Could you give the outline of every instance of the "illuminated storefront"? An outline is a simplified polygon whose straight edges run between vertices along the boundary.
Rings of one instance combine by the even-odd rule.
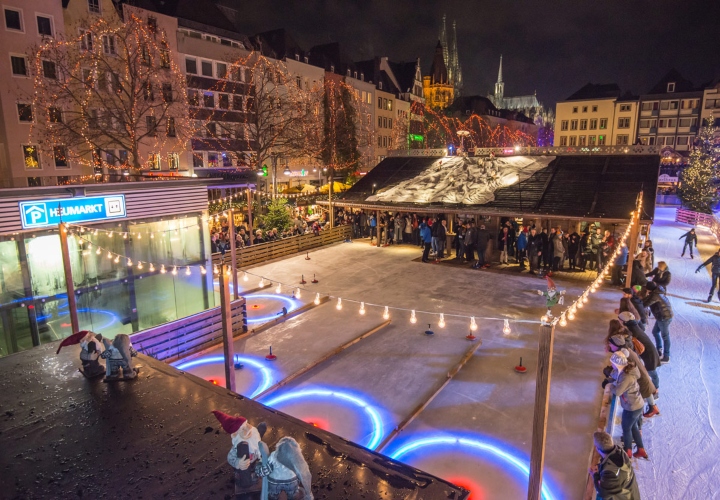
[[[210,259],[209,232],[202,218],[207,215],[207,187],[202,181],[152,182],[88,186],[69,194],[67,190],[58,187],[0,191],[0,357],[65,337],[71,332],[59,234],[53,217],[63,215],[65,219],[91,229],[69,239],[72,272],[76,293],[80,328],[92,330],[111,337],[119,333],[132,333],[214,307],[216,300],[211,276],[196,272],[160,273],[160,264],[175,266],[207,265]],[[156,262],[158,267],[139,269],[117,255],[127,256],[132,261]],[[70,207],[59,207],[59,198]]]

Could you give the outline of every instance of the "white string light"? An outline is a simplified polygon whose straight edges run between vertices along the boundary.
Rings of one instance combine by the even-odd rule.
[[[191,275],[191,271],[189,266],[186,266],[185,276],[186,274],[186,276],[190,276]]]
[[[336,307],[337,310],[341,310],[342,308],[342,300],[339,296],[338,299]]]
[[[476,322],[475,317],[471,317],[470,326],[470,330],[474,332],[475,331],[476,331],[478,327]]]
[[[387,320],[390,318],[389,311],[389,307],[387,306],[385,306],[383,315],[383,319]]]
[[[410,323],[415,324],[417,321],[415,310],[412,310],[411,312]]]
[[[300,299],[301,297],[301,289],[298,287],[295,294],[296,299]]]
[[[171,272],[171,274],[175,276],[176,274],[177,276],[177,266],[174,266]]]
[[[446,324],[445,322],[444,315],[443,313],[440,313],[440,317],[439,320],[438,325],[440,328],[444,328]]]
[[[319,305],[320,303],[320,295],[321,294],[317,293],[315,299],[314,298],[314,303],[315,305]]]
[[[359,314],[361,315],[365,315],[366,309],[365,311],[365,306],[364,302],[361,302],[360,308],[359,310]]]
[[[282,289],[280,284],[279,282],[275,290],[276,295],[277,294],[281,294]]]
[[[509,324],[509,320],[505,318],[503,328],[503,333],[504,335],[508,335],[511,333],[511,329]]]

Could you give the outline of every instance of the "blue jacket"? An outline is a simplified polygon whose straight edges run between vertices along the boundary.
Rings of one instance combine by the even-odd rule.
[[[432,232],[430,227],[424,222],[420,225],[420,236],[424,243],[431,243],[432,241]]]
[[[525,232],[521,231],[519,236],[518,237],[517,242],[517,246],[518,250],[525,250],[527,246],[527,237]]]
[[[371,217],[370,220],[370,227],[376,227],[377,223],[376,219],[373,217]]]

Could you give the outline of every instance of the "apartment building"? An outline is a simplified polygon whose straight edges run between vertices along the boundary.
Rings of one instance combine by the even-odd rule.
[[[42,155],[39,146],[39,137],[30,135],[34,121],[46,119],[43,110],[34,109],[32,104],[34,89],[31,47],[39,45],[45,37],[64,37],[63,3],[44,0],[3,0],[1,6],[3,13],[0,31],[0,89],[0,183],[1,187],[14,187],[52,185],[69,182],[74,177],[91,174],[92,170],[79,164],[67,162],[59,150],[57,156]],[[49,79],[55,72],[52,60],[43,65]],[[91,14],[90,7],[100,4],[85,1],[85,14]]]
[[[716,136],[720,136],[720,80],[718,80],[703,90],[703,97],[700,121],[700,126],[704,126],[712,115],[715,125],[719,128]]]
[[[703,90],[696,87],[675,70],[671,70],[645,94],[641,95],[639,99],[639,113],[638,136],[639,142],[644,145],[655,145],[663,147],[670,147],[679,152],[689,151],[697,134],[701,115],[701,104],[704,94]]]
[[[554,137],[554,146],[566,146],[587,147],[634,144],[637,130],[637,113],[638,99],[630,94],[623,95],[618,85],[614,83],[606,84],[596,84],[588,83],[565,100],[557,103]]]

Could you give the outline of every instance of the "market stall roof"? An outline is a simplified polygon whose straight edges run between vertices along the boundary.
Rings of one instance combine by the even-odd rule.
[[[136,358],[142,367],[138,378],[129,382],[103,383],[101,379],[87,380],[79,372],[79,346],[67,346],[56,356],[57,343],[52,343],[0,358],[0,450],[0,490],[6,498],[234,498],[233,472],[226,460],[231,441],[210,411],[215,410],[246,417],[253,425],[265,421],[268,427],[264,440],[271,446],[282,436],[292,436],[300,445],[311,470],[314,497],[332,499],[377,498],[467,499],[468,492],[445,481],[371,451],[330,433],[143,355]]]
[[[333,181],[333,193],[339,193],[347,191],[351,186],[337,181]],[[329,183],[320,187],[319,190],[322,193],[328,193],[330,185]]]
[[[587,155],[532,156],[501,158],[417,157],[389,157],[382,161],[347,192],[338,194],[335,205],[376,210],[415,211],[425,213],[452,213],[515,216],[534,216],[585,220],[626,221],[634,210],[637,194],[643,190],[643,221],[650,222],[654,215],[660,156],[645,154],[608,155]],[[490,187],[484,185],[488,168],[491,176]],[[504,171],[507,162],[512,168]]]

